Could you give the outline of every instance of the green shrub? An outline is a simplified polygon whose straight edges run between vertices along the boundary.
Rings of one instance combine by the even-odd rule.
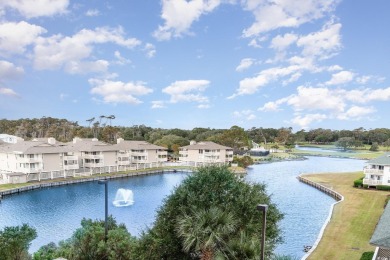
[[[255,205],[262,204],[269,205],[267,213],[267,226],[266,230],[267,244],[265,253],[269,258],[276,245],[282,241],[278,223],[283,216],[272,201],[270,196],[266,194],[266,188],[264,184],[250,184],[239,178],[225,167],[211,167],[198,168],[196,172],[187,178],[165,199],[163,204],[158,211],[153,227],[146,232],[140,239],[136,253],[140,259],[157,260],[163,259],[182,260],[198,259],[204,249],[211,250],[206,252],[214,255],[213,259],[218,259],[219,254],[223,254],[225,259],[257,259],[260,254],[258,244],[260,240],[262,227],[261,214]],[[214,212],[216,207],[218,212],[225,212],[233,215],[233,221],[228,221],[221,225],[218,218],[210,218],[210,211]],[[233,230],[227,229],[227,223],[233,224],[238,228]],[[203,226],[207,224],[207,229]]]
[[[368,187],[368,185],[367,184],[363,184],[363,188],[367,189]]]
[[[356,181],[355,179],[353,186],[356,187],[362,187],[363,183],[363,180],[361,179],[357,179]]]
[[[371,260],[373,258],[374,252],[372,251],[368,251],[370,252],[364,252],[361,257],[360,260]]]
[[[377,189],[379,190],[390,191],[390,186],[384,185],[377,185],[376,188]]]

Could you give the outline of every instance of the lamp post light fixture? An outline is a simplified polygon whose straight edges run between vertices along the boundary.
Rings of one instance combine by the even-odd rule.
[[[265,248],[266,229],[266,213],[268,209],[268,205],[264,204],[261,204],[257,205],[257,210],[262,211],[263,213],[262,230],[261,250],[261,255],[260,260],[264,260]]]
[[[107,242],[108,232],[108,181],[106,180],[98,180],[98,184],[104,184],[105,186],[105,242]]]

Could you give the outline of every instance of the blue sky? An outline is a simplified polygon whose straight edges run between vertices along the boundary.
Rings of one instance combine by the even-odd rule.
[[[113,125],[129,126],[143,124],[153,127],[191,129],[195,127],[227,128],[237,125],[246,129],[253,127],[293,127],[294,130],[320,128],[342,129],[390,127],[389,113],[390,107],[390,36],[388,32],[390,23],[390,0],[363,1],[297,0],[165,0],[161,1],[129,0],[102,1],[94,0],[77,1],[65,0],[0,0],[0,118],[8,119],[54,117],[77,121],[82,125],[89,125],[85,120],[102,115],[116,115]]]

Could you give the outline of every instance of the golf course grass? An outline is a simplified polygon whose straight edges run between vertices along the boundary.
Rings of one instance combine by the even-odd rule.
[[[328,225],[318,246],[314,251],[307,259],[314,260],[322,259],[325,260],[343,259],[347,260],[360,259],[363,252],[376,250],[369,242],[378,221],[383,211],[386,199],[390,194],[388,191],[380,191],[372,189],[366,189],[354,188],[352,185],[354,180],[364,175],[360,172],[358,173],[322,174],[317,174],[305,175],[304,177],[312,181],[319,183],[332,189],[343,195],[345,200],[335,205],[332,217]]]

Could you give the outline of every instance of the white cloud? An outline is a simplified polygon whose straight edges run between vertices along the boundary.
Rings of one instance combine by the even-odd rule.
[[[340,66],[338,65],[331,65],[333,66],[329,66],[327,70],[331,72],[334,71],[339,71],[344,69]]]
[[[95,16],[99,16],[100,14],[99,10],[95,9],[90,9],[84,14],[87,16],[91,17]]]
[[[210,108],[210,105],[208,104],[199,104],[197,107],[197,108],[202,109],[206,109]]]
[[[302,75],[302,73],[298,72],[296,73],[295,73],[292,75],[291,76],[289,79],[283,81],[283,86],[287,85],[298,80]]]
[[[209,101],[208,97],[201,95],[201,91],[202,92],[209,86],[210,82],[207,80],[188,80],[184,81],[176,81],[161,91],[171,96],[170,101],[171,103],[184,102],[189,102],[208,103]]]
[[[348,109],[345,113],[342,113],[337,116],[338,119],[343,120],[359,120],[366,117],[371,114],[377,111],[376,110],[376,109],[372,107],[366,107],[352,106],[352,107]]]
[[[288,33],[284,35],[283,36],[279,35],[275,37],[271,40],[271,44],[270,47],[279,51],[281,51],[285,49],[297,41],[298,37],[297,35],[289,33]]]
[[[233,116],[237,118],[243,118],[247,120],[248,121],[256,119],[256,116],[252,110],[243,110],[241,111],[235,111],[233,112]]]
[[[125,38],[124,33],[121,27],[115,28],[101,27],[94,30],[83,29],[71,37],[65,37],[61,35],[57,35],[47,38],[39,38],[34,49],[34,68],[41,70],[54,70],[68,67],[72,67],[72,63],[86,62],[85,59],[91,58],[94,44],[113,43],[128,48],[133,48],[141,43],[140,41],[134,38]],[[87,61],[89,62],[93,62],[102,68],[103,63],[96,61]]]
[[[98,60],[96,61],[90,61],[92,62],[86,61],[70,61],[66,63],[64,69],[67,73],[72,74],[87,74],[93,72],[100,72],[102,73],[107,71],[109,66],[109,62],[105,60]]]
[[[357,83],[361,84],[365,84],[371,80],[371,76],[361,76],[357,78],[356,79]]]
[[[260,1],[248,0],[244,0],[242,3],[245,9],[253,13],[256,21],[248,28],[243,31],[243,37],[252,37],[257,35],[263,33],[280,28],[287,27],[297,27],[304,23],[321,18],[327,13],[333,10],[339,1],[337,0],[301,0],[298,5],[295,0]]]
[[[298,115],[291,121],[305,129],[311,122],[323,120],[327,118],[336,118],[340,120],[361,120],[369,117],[369,116],[377,111],[374,106],[361,106],[357,104],[366,104],[371,102],[384,101],[390,101],[390,88],[376,89],[356,89],[352,90],[336,89],[324,87],[307,87],[301,86],[297,88],[297,93],[274,101],[267,102],[264,106],[259,108],[260,111],[277,111],[281,109],[280,106],[285,105],[290,106]],[[314,111],[322,111],[328,114],[320,113],[310,113],[306,115],[302,114]]]
[[[369,89],[371,88],[353,90],[346,92],[345,96],[346,100],[348,100],[357,103],[368,103],[374,101],[389,101],[390,99],[390,87],[386,88],[380,89]]]
[[[287,100],[287,104],[293,106],[295,111],[310,110],[308,111],[319,110],[328,110],[336,112],[340,112],[344,111],[345,105],[344,98],[338,90],[331,90],[327,88],[317,88],[300,86],[296,89],[298,93],[290,96]]]
[[[247,58],[245,58],[241,60],[240,64],[236,67],[236,71],[240,72],[251,67],[255,62],[255,59]]]
[[[272,111],[278,111],[280,110],[279,105],[281,105],[276,102],[271,102],[273,101],[269,102],[268,102],[263,105],[263,107],[261,107],[257,110],[262,111],[267,111],[265,112]]]
[[[69,0],[33,0],[35,1],[27,0],[9,0],[0,2],[0,10],[7,8],[11,8],[16,10],[22,15],[28,18],[31,18],[43,16],[52,16],[58,14],[62,14],[66,13],[69,4]]]
[[[9,88],[1,88],[0,86],[0,95],[8,96],[13,97],[19,97],[19,95],[13,90]]]
[[[123,65],[131,63],[131,60],[124,58],[119,51],[115,51],[114,54],[114,55],[117,59],[117,62],[116,63],[120,65]]]
[[[146,43],[144,49],[145,53],[146,51],[146,55],[148,58],[152,58],[154,57],[156,53],[156,49],[154,45],[149,43]]]
[[[0,82],[4,81],[5,80],[19,79],[24,73],[24,71],[22,67],[18,67],[14,65],[14,64],[7,61],[1,60],[0,61]]]
[[[318,114],[307,114],[303,116],[302,115],[298,115],[294,117],[291,121],[291,123],[292,123],[299,126],[303,129],[307,129],[310,124],[314,122],[320,122],[328,118],[325,114],[321,114],[317,113]]]
[[[168,40],[172,37],[179,37],[185,34],[190,34],[189,30],[193,22],[196,21],[203,15],[213,11],[217,7],[221,4],[221,0],[195,0],[191,1],[181,0],[162,0],[162,11],[161,18],[164,19],[165,23],[163,26],[159,26],[157,30],[153,34],[156,39],[161,40]]]
[[[155,109],[165,108],[166,107],[164,103],[166,102],[162,101],[152,101],[152,107],[150,108]]]
[[[21,54],[25,52],[27,46],[34,43],[38,36],[46,32],[44,28],[36,25],[30,24],[24,21],[22,21],[17,23],[13,22],[6,22],[0,24],[0,55],[7,57],[11,54]]]
[[[102,96],[105,103],[121,103],[138,104],[143,102],[134,96],[139,96],[146,95],[153,92],[153,90],[144,86],[145,82],[127,82],[127,83],[119,81],[102,80],[98,79],[90,79],[89,82],[93,87],[90,93]]]
[[[320,59],[326,59],[331,57],[337,53],[342,47],[341,42],[341,38],[340,34],[341,24],[331,21],[323,26],[322,30],[300,37],[297,41],[297,46],[303,48],[302,52],[303,56],[310,56],[317,57]]]
[[[241,95],[247,95],[257,93],[258,89],[268,84],[272,81],[278,80],[279,78],[287,76],[297,72],[302,67],[295,65],[291,65],[287,67],[278,67],[267,69],[262,71],[255,77],[250,78],[246,78],[240,81],[239,87],[234,95],[228,97],[228,99],[231,99]]]
[[[329,81],[325,82],[325,85],[337,85],[344,84],[350,82],[354,79],[354,73],[353,73],[349,71],[340,71],[340,72],[333,74],[331,79]]]

